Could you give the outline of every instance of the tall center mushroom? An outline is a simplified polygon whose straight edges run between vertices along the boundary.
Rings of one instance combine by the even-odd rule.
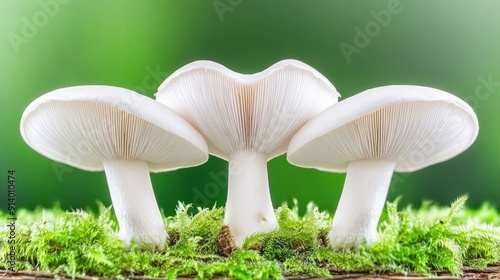
[[[88,171],[105,171],[114,210],[120,227],[119,235],[126,245],[133,240],[143,245],[148,243],[163,249],[167,236],[165,227],[152,188],[149,172],[160,172],[204,163],[208,158],[208,148],[203,138],[190,124],[168,108],[149,98],[126,89],[108,86],[78,86],[55,90],[40,97],[31,103],[25,110],[21,120],[21,135],[29,146],[48,158]]]
[[[278,227],[269,192],[267,172],[267,161],[285,152],[291,136],[306,122],[332,104],[336,103],[339,95],[332,84],[318,72],[304,63],[294,60],[283,60],[258,73],[249,75],[236,73],[215,62],[207,61],[196,61],[177,70],[162,83],[156,95],[157,100],[171,108],[189,121],[207,140],[210,153],[229,162],[228,195],[224,222],[230,227],[237,245],[241,246],[247,236],[259,232],[268,232]]]
[[[292,139],[288,148],[288,160],[293,164],[305,167],[313,167],[323,170],[335,172],[347,172],[344,188],[333,221],[329,236],[331,244],[338,248],[355,246],[363,242],[372,243],[377,240],[377,225],[385,202],[393,172],[411,172],[449,159],[457,155],[469,147],[477,137],[479,127],[476,115],[468,104],[447,92],[432,88],[416,86],[385,86],[364,91],[332,106],[307,123]]]

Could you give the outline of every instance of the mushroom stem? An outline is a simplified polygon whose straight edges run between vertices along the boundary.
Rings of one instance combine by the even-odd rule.
[[[370,244],[376,241],[377,237],[377,227],[380,216],[384,207],[392,175],[396,165],[395,161],[382,159],[364,159],[350,162],[347,169],[347,174],[342,194],[333,219],[332,228],[329,234],[329,238],[331,245],[335,248],[347,248],[356,246],[365,241]]]
[[[125,246],[129,246],[132,240],[142,244],[147,244],[154,245],[163,250],[166,241],[167,235],[163,220],[156,201],[151,182],[147,161],[139,160],[114,159],[103,161],[103,164],[107,180],[113,206],[119,225],[119,237],[124,242]]]
[[[225,212],[224,223],[229,226],[234,236],[236,245],[241,248],[246,237],[259,232],[268,232],[277,229],[278,225],[271,199],[268,183],[267,164],[267,158],[265,154],[260,153],[253,151],[240,151],[229,154],[229,161],[228,193]]]

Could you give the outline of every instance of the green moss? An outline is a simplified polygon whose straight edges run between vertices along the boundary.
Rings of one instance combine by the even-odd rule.
[[[356,250],[335,251],[327,246],[326,236],[332,219],[328,213],[319,211],[312,203],[308,205],[305,215],[299,217],[297,203],[290,207],[285,204],[276,210],[280,229],[272,233],[254,235],[247,239],[243,247],[228,257],[218,256],[218,235],[223,223],[224,208],[199,209],[195,215],[189,214],[189,205],[179,204],[175,216],[164,218],[169,233],[168,248],[163,251],[148,251],[134,244],[128,249],[124,249],[116,236],[117,228],[111,209],[101,206],[98,214],[81,210],[66,212],[57,207],[32,211],[19,210],[16,231],[16,270],[37,270],[54,273],[64,273],[74,276],[84,275],[125,277],[131,275],[163,276],[169,278],[180,276],[195,276],[202,278],[224,275],[240,279],[254,279],[281,278],[285,275],[327,276],[337,272],[379,272],[418,273],[430,275],[433,270],[445,270],[457,275],[461,273],[463,266],[483,267],[500,261],[500,213],[488,203],[475,210],[462,208],[467,197],[461,197],[449,207],[440,207],[426,201],[418,210],[410,207],[398,210],[397,201],[387,204],[386,215],[379,227],[380,241],[369,247],[364,245]],[[0,269],[7,269],[6,259],[11,246],[7,242],[9,232],[7,227],[0,227]],[[7,214],[0,213],[0,224],[7,224]]]

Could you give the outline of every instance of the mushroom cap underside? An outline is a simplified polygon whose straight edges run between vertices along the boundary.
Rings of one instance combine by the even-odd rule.
[[[205,138],[209,146],[210,153],[227,160],[230,153],[242,150],[251,150],[266,154],[269,159],[284,153],[290,139],[303,124],[332,104],[336,103],[339,95],[335,88],[325,77],[308,65],[296,60],[283,60],[261,72],[249,75],[237,73],[217,63],[209,61],[196,61],[181,68],[168,77],[159,88],[156,99],[174,110],[190,122]]]
[[[288,148],[288,160],[293,164],[304,167],[312,167],[322,170],[336,172],[345,172],[350,161],[368,159],[387,159],[396,161],[396,172],[410,172],[450,159],[467,149],[476,139],[479,129],[477,117],[469,105],[455,96],[443,91],[429,87],[393,85],[369,89],[333,105],[306,124],[292,139]]]
[[[56,90],[39,97],[28,106],[22,115],[20,128],[22,137],[29,146],[48,158],[88,171],[103,171],[102,162],[109,159],[130,159],[147,161],[151,172],[164,171],[201,164],[208,159],[208,148],[203,138],[190,124],[168,108],[154,100],[126,89],[108,86],[75,86]]]

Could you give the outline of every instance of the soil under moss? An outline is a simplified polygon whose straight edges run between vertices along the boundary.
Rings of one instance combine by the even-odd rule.
[[[19,271],[34,271],[72,277],[96,276],[125,278],[133,276],[172,278],[183,276],[205,278],[224,276],[241,279],[254,279],[281,278],[294,276],[327,277],[341,273],[379,273],[416,274],[430,276],[440,271],[455,275],[462,275],[465,266],[469,269],[483,269],[487,266],[500,262],[500,214],[495,208],[487,204],[476,210],[463,208],[467,197],[461,197],[449,207],[441,207],[426,202],[417,210],[409,207],[398,210],[397,201],[387,204],[385,217],[379,225],[380,240],[372,246],[362,246],[354,250],[334,251],[329,246],[326,237],[332,217],[326,212],[319,211],[313,204],[309,204],[304,215],[299,217],[297,205],[283,205],[276,210],[280,229],[274,232],[252,236],[246,240],[243,248],[236,249],[230,239],[230,233],[223,223],[224,208],[190,210],[190,206],[179,203],[175,216],[164,218],[169,235],[168,248],[162,251],[133,245],[125,250],[116,236],[117,228],[111,209],[101,206],[98,213],[80,210],[67,213],[59,208],[32,211],[18,210],[15,234],[15,269]],[[6,226],[0,228],[0,269],[7,270],[11,246],[8,242],[10,231]],[[8,213],[0,213],[0,224],[8,224]]]

